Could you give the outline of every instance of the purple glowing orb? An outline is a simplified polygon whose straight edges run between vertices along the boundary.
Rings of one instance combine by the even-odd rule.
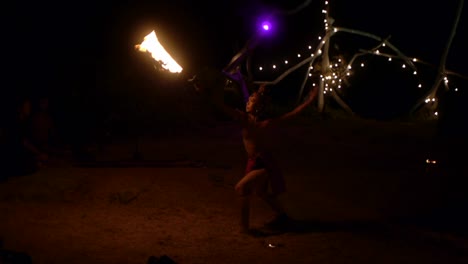
[[[271,24],[268,22],[263,22],[262,25],[262,29],[265,31],[269,31],[271,28]]]

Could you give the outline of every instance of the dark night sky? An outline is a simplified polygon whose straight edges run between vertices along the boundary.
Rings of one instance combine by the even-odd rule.
[[[3,43],[4,64],[8,70],[4,77],[5,90],[24,89],[38,91],[44,89],[67,90],[66,86],[74,86],[70,83],[92,84],[100,73],[110,68],[124,68],[134,52],[133,45],[141,41],[143,36],[155,28],[161,40],[171,51],[174,57],[191,73],[204,66],[222,68],[253,34],[258,17],[279,9],[284,10],[289,9],[304,1],[254,0],[233,0],[212,2],[180,0],[162,1],[103,1],[97,2],[86,0],[73,2],[53,2],[49,1],[15,2],[7,12],[3,23],[6,33]],[[382,37],[391,36],[391,42],[407,55],[418,57],[437,65],[447,41],[453,23],[458,1],[418,1],[398,0],[383,2],[364,0],[330,0],[331,14],[335,19],[335,25],[367,31]],[[306,8],[293,15],[278,17],[275,33],[260,44],[258,50],[264,60],[296,53],[298,48],[304,47],[317,37],[316,33],[322,28],[323,16],[321,12],[322,1],[312,0]],[[462,15],[457,35],[447,62],[449,69],[468,75],[468,70],[464,64],[466,41],[461,38],[467,30],[468,16]]]
[[[215,2],[178,0],[164,1],[139,0],[141,1],[81,1],[64,3],[43,1],[39,2],[16,2],[4,26],[10,34],[10,43],[19,43],[21,47],[30,49],[26,53],[39,60],[34,64],[51,62],[56,57],[63,58],[69,51],[71,56],[82,56],[84,51],[98,53],[90,55],[98,58],[104,49],[125,48],[132,45],[151,29],[157,29],[162,39],[170,45],[181,61],[190,65],[192,57],[196,60],[208,56],[207,63],[222,64],[233,55],[236,47],[242,46],[246,39],[253,34],[256,18],[275,8],[290,8],[303,1],[285,1],[287,5],[278,0],[228,1]],[[422,0],[414,1],[395,0],[376,4],[375,1],[363,0],[355,1],[331,0],[331,10],[336,25],[365,30],[381,36],[393,35],[391,40],[406,53],[425,58],[436,63],[446,42],[456,9],[457,1],[438,1],[431,3]],[[323,1],[312,0],[308,7],[296,14],[278,19],[278,30],[265,45],[270,46],[291,45],[314,37],[314,31],[322,25],[315,22],[321,21],[322,15],[319,9]],[[453,54],[463,52],[460,47],[462,33],[466,31],[466,17],[462,17],[458,35],[452,51],[452,60],[462,56]],[[29,43],[20,43],[29,39]]]

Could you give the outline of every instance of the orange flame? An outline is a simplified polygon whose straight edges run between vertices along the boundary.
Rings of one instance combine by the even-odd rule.
[[[159,41],[154,30],[146,36],[145,35],[143,42],[140,44],[135,45],[135,47],[138,51],[145,52],[149,52],[154,60],[161,63],[163,68],[173,73],[180,73],[183,69],[171,56],[164,48]]]

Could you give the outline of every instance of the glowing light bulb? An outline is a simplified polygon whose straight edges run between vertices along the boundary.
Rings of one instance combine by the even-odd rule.
[[[271,23],[267,21],[264,21],[261,26],[261,28],[265,31],[269,31],[271,28]]]

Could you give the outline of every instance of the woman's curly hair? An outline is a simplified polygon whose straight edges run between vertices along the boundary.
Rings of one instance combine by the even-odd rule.
[[[269,115],[269,111],[271,103],[271,97],[267,89],[265,89],[266,84],[261,84],[259,88],[250,95],[251,97],[256,96],[257,100],[254,114],[259,120],[263,120],[267,118]]]

